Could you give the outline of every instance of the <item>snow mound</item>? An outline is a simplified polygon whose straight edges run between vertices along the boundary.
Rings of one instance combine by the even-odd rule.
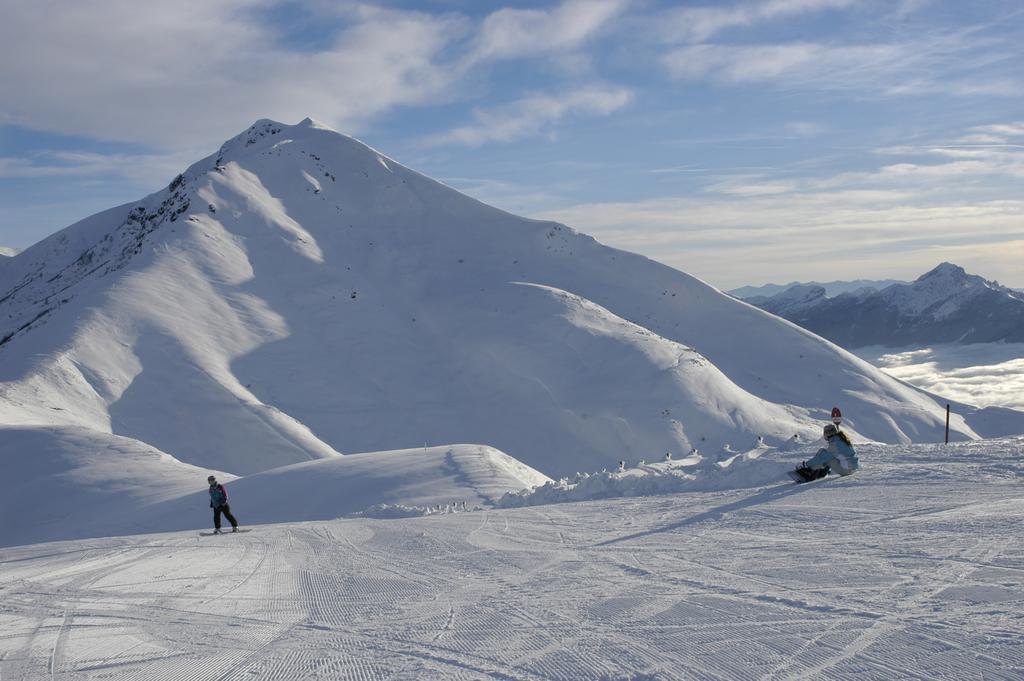
[[[370,509],[369,516],[426,515],[433,512],[489,506],[506,492],[544,484],[549,479],[492,447],[466,445],[348,455],[283,467],[243,478],[186,464],[142,442],[78,427],[0,429],[0,515],[0,546],[79,538],[126,535],[209,527],[212,523],[205,477],[213,472],[226,486],[234,515],[245,525],[337,518]]]
[[[230,485],[230,493],[239,503],[239,514],[244,513],[246,523],[260,523],[331,519],[382,507],[433,508],[465,503],[470,508],[480,505],[490,506],[506,492],[547,483],[549,478],[495,449],[479,445],[453,445],[449,446],[356,454],[292,465],[241,478]]]
[[[443,506],[439,505],[430,507],[414,506],[409,506],[402,504],[377,504],[363,511],[351,514],[347,517],[356,518],[397,519],[462,512],[472,510],[480,510],[479,506],[470,508],[465,502],[455,502]]]
[[[184,527],[172,518],[152,518],[147,511],[152,505],[175,499],[205,485],[205,478],[212,471],[185,464],[142,442],[80,427],[12,428],[0,429],[0,514],[0,546],[64,539],[128,534]],[[230,481],[234,476],[212,470],[222,481]]]
[[[788,481],[787,472],[793,469],[800,459],[806,459],[813,455],[815,448],[773,447],[762,445],[738,454],[727,450],[718,458],[708,458],[698,454],[679,461],[668,461],[650,464],[644,463],[618,471],[602,471],[594,473],[577,473],[574,477],[554,480],[532,489],[509,493],[498,500],[498,507],[507,508],[624,497],[649,496],[693,492],[704,492],[757,487]]]

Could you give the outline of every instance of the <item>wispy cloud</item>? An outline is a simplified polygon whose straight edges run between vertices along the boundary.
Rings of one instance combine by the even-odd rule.
[[[484,21],[469,56],[470,61],[531,57],[575,50],[606,27],[611,20],[623,12],[631,0],[566,0],[549,10],[535,9],[501,9],[488,16]]]
[[[1024,238],[1024,201],[959,202],[955,201],[917,203],[922,199],[909,191],[837,191],[793,196],[784,194],[717,197],[670,197],[632,202],[590,203],[539,213],[535,217],[560,221],[594,235],[606,243],[650,256],[725,288],[782,278],[833,279],[844,271],[871,277],[919,275],[943,259],[953,259],[945,249],[959,246],[960,261],[984,262],[985,276],[1014,281],[1019,279],[1019,263],[1024,251],[1004,247]],[[986,243],[1001,245],[982,254],[978,249]],[[780,274],[780,267],[790,267],[790,274]]]
[[[1016,97],[1021,88],[1019,36],[997,23],[962,26],[957,28],[921,26],[915,33],[879,32],[890,39],[870,42],[852,41],[847,33],[826,40],[768,41],[761,32],[738,42],[715,41],[710,38],[726,27],[748,26],[778,16],[847,6],[855,3],[809,0],[805,2],[796,0],[721,8],[702,8],[678,10],[679,16],[689,18],[689,28],[660,59],[671,78],[682,81],[709,81],[737,85],[768,82],[792,90],[861,91],[896,96],[939,94],[958,96]]]
[[[728,29],[740,27],[749,27],[765,21],[774,20],[800,14],[845,8],[855,4],[855,0],[764,0],[760,2],[741,3],[726,7],[719,6],[689,7],[672,10],[659,17],[660,31],[666,39],[678,42],[703,42]]]
[[[750,45],[703,44],[686,46],[670,51],[661,58],[671,77],[681,80],[707,80],[735,84],[762,82],[774,82],[787,89],[813,89],[829,91],[858,90],[890,95],[941,93],[957,96],[1016,96],[1021,85],[1018,75],[977,76],[976,72],[988,58],[977,53],[979,45],[966,43],[957,36],[888,44],[840,45],[813,43]]]
[[[139,154],[80,152],[52,150],[34,153],[30,156],[0,157],[0,179],[62,178],[92,180],[115,177],[125,179],[143,187],[155,187],[166,182],[190,163],[196,160],[196,154],[187,152],[178,152],[171,154]]]
[[[592,115],[607,115],[627,105],[632,97],[631,92],[623,88],[592,86],[557,94],[537,93],[495,109],[474,111],[474,124],[457,128],[428,139],[426,143],[432,145],[454,144],[477,146],[490,142],[506,142],[540,133],[549,125],[571,115],[585,114]]]

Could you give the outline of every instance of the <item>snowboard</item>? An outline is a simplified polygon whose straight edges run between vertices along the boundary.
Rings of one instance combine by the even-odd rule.
[[[795,483],[800,484],[823,478],[827,476],[830,471],[828,467],[820,470],[814,470],[805,467],[801,467],[787,473]]]
[[[219,533],[215,532],[212,531],[208,532],[199,532],[199,536],[213,536]],[[237,533],[243,533],[250,532],[250,529],[245,529],[241,528],[237,530]],[[229,530],[222,530],[221,534],[227,535],[236,533]]]

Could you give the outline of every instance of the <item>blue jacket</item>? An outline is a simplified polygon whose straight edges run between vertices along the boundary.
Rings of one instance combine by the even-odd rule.
[[[211,485],[209,488],[209,492],[211,499],[211,508],[217,508],[227,505],[228,501],[228,494],[225,487],[220,482],[215,485]]]
[[[832,472],[842,475],[847,475],[859,469],[859,460],[853,447],[849,445],[838,434],[827,439],[827,446],[818,450],[815,456],[806,464],[814,469],[827,465],[832,468]]]

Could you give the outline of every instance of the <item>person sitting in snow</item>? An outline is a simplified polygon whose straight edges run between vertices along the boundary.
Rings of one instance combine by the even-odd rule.
[[[237,521],[230,511],[230,507],[228,503],[228,495],[226,489],[223,484],[218,483],[214,475],[210,475],[208,478],[210,499],[211,498],[210,506],[214,511],[214,517],[215,533],[221,533],[221,513],[225,516],[231,524],[233,533],[238,531],[238,525]]]
[[[847,435],[834,424],[824,425],[823,436],[826,442],[826,447],[819,449],[813,458],[803,463],[795,472],[799,483],[826,477],[831,471],[843,476],[849,475],[859,469],[859,461],[851,441]]]

